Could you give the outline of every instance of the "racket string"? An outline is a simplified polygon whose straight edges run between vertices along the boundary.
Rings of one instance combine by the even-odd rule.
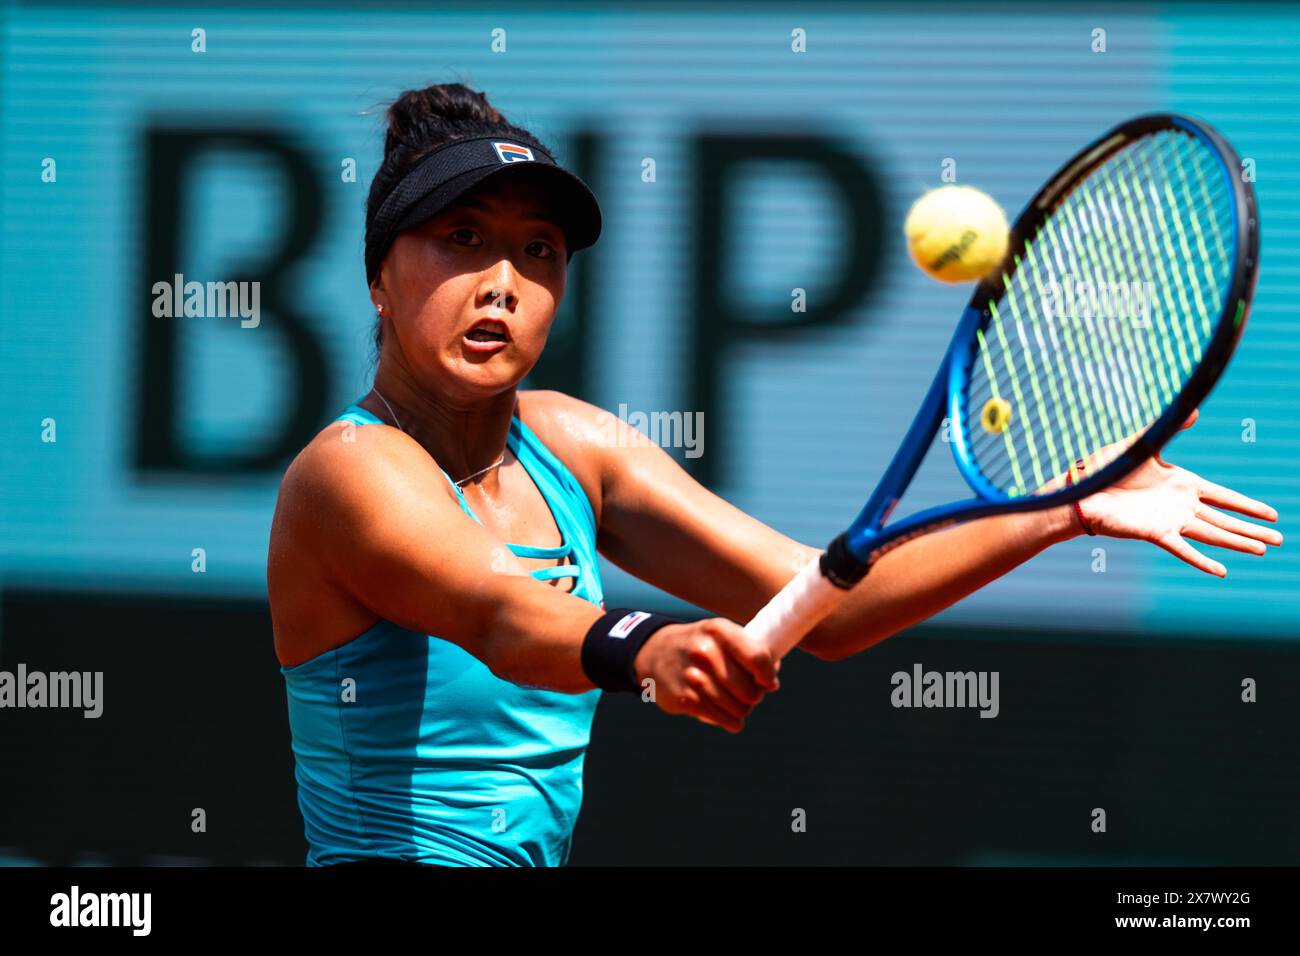
[[[1065,470],[1075,458],[1139,435],[1157,418],[1196,367],[1212,332],[1211,317],[1219,313],[1232,264],[1225,236],[1231,230],[1232,194],[1216,158],[1191,135],[1165,130],[1124,147],[1060,199],[1003,279],[1003,296],[990,304],[987,328],[979,334],[967,392],[966,431],[974,460],[989,480],[1014,496],[1031,492]],[[990,405],[1011,408],[1006,416],[988,414]]]

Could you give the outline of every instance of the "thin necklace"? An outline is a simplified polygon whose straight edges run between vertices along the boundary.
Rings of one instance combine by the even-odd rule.
[[[470,481],[501,465],[504,461],[505,453],[504,451],[497,461],[482,469],[462,479],[453,482],[457,488],[461,488]],[[372,385],[372,389],[381,400],[389,412],[398,428],[406,434],[405,430],[401,425],[399,420],[391,405],[378,389]]]

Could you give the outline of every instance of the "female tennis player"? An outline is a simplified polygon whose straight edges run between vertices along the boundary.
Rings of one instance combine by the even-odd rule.
[[[581,799],[584,752],[600,691],[637,692],[663,709],[735,732],[777,680],[778,662],[735,623],[750,619],[819,549],[796,542],[738,510],[694,481],[670,456],[606,412],[560,392],[518,390],[543,351],[573,253],[596,242],[601,226],[596,199],[532,134],[507,122],[479,92],[452,83],[404,93],[389,107],[384,159],[369,192],[365,245],[367,275],[378,318],[375,386],[315,437],[283,477],[271,534],[267,575],[277,652],[286,682],[298,788],[312,865],[384,860],[450,865],[552,865],[565,863]],[[1274,522],[1275,510],[1157,458],[1079,506],[989,518],[910,541],[880,559],[867,580],[799,645],[822,660],[844,659],[934,614],[1044,550],[1083,531],[1152,541],[1203,572],[1221,576],[1227,572],[1187,540],[1258,555],[1282,536],[1217,509]],[[597,551],[635,576],[719,616],[683,623],[633,609],[604,609]]]

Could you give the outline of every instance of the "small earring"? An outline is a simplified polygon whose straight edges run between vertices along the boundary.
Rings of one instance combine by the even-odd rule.
[[[384,309],[384,307],[381,303],[376,306],[377,313],[382,316]]]

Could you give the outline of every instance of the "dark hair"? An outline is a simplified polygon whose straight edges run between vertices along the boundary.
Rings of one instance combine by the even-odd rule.
[[[372,181],[367,200],[367,222],[377,210],[389,193],[425,156],[442,145],[459,139],[490,135],[521,141],[550,152],[548,148],[528,131],[512,124],[489,103],[485,95],[460,83],[434,85],[402,92],[387,108],[387,125],[383,160]],[[376,322],[374,342],[377,356],[382,344],[382,318]]]

